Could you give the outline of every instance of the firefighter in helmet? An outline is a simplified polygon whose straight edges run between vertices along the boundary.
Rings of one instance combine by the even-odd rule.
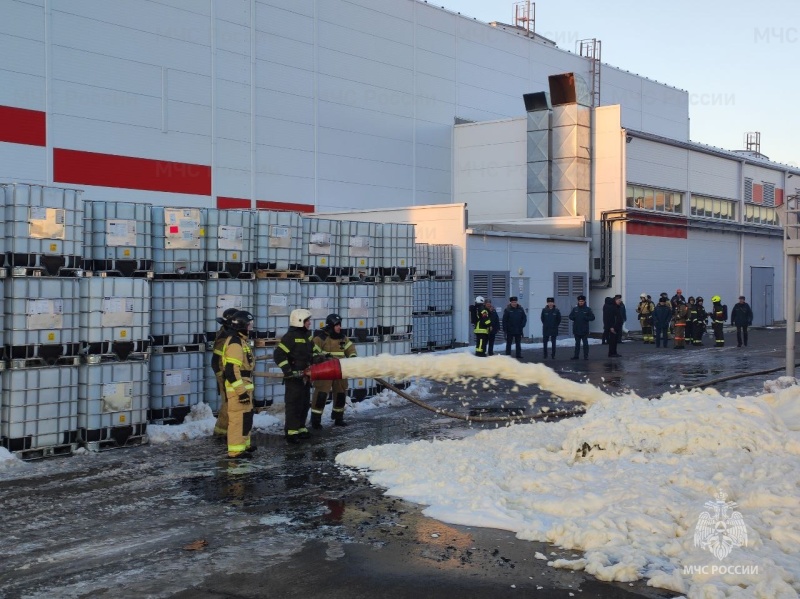
[[[476,343],[475,355],[479,357],[486,357],[489,335],[492,325],[489,313],[485,306],[485,300],[483,296],[477,296],[475,299],[476,322],[474,328]]]
[[[215,320],[221,325],[216,334],[213,345],[213,353],[211,359],[211,367],[216,379],[220,398],[220,406],[217,419],[214,428],[214,436],[222,439],[226,438],[228,425],[228,417],[226,396],[221,359],[223,354],[223,349],[228,338],[231,333],[229,329],[230,325],[230,318],[239,310],[236,308],[227,308],[222,315]]]
[[[315,360],[315,356],[320,355],[319,349],[313,342],[310,330],[312,313],[305,309],[296,309],[291,312],[289,320],[289,329],[275,349],[273,355],[274,361],[284,374],[285,394],[285,420],[284,429],[287,442],[295,444],[311,436],[305,425],[310,405],[310,381],[304,372]]]
[[[322,428],[321,419],[327,400],[332,399],[333,404],[331,417],[336,426],[346,426],[343,416],[346,402],[347,380],[342,379],[334,381],[315,381],[311,411],[311,426],[315,429]],[[316,332],[313,341],[320,351],[328,357],[339,359],[357,357],[356,347],[342,330],[342,318],[337,314],[329,314],[326,319],[325,326]]]
[[[715,339],[715,347],[724,347],[724,338],[723,327],[728,317],[727,305],[722,304],[720,295],[715,295],[711,298],[712,304],[712,308],[709,314]]]
[[[224,388],[226,394],[228,422],[227,429],[227,448],[229,457],[249,457],[256,447],[251,446],[250,434],[253,422],[253,390],[252,373],[254,365],[253,354],[248,342],[249,334],[253,326],[253,315],[247,311],[237,311],[231,317],[229,323],[230,334],[223,345],[221,359]]]

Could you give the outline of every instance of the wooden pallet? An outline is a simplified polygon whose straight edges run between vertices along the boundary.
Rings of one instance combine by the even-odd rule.
[[[119,444],[115,439],[108,439],[100,441],[82,442],[82,444],[88,451],[99,452],[138,446],[149,444],[149,439],[148,435],[144,434],[142,435],[134,436],[130,436],[123,444]]]
[[[283,270],[261,269],[257,269],[254,276],[258,279],[296,279],[300,280],[305,278],[304,272],[300,270]]]
[[[274,347],[280,343],[280,338],[261,338],[253,340],[254,347],[259,348]]]
[[[27,449],[11,452],[21,459],[26,461],[42,459],[54,457],[60,457],[71,456],[77,448],[77,444],[66,444],[62,445]]]

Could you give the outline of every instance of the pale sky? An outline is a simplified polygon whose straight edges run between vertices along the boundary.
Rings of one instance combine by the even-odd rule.
[[[536,5],[536,32],[556,42],[560,48],[574,52],[576,40],[591,38],[602,40],[602,62],[690,92],[691,140],[727,149],[744,149],[744,132],[757,131],[761,132],[761,152],[773,160],[798,167],[800,162],[800,78],[797,73],[797,63],[800,58],[800,3],[796,0],[766,0],[756,3],[739,0],[675,0],[669,3],[643,2],[639,0],[537,0]],[[493,21],[512,22],[514,1],[510,0],[440,0],[432,3],[485,22]]]

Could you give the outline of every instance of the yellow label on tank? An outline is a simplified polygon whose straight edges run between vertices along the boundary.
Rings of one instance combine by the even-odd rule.
[[[365,266],[366,264],[366,260],[362,258],[362,259],[359,260],[359,265],[361,266]]]
[[[129,257],[131,254],[131,250],[129,249],[125,249],[123,250],[123,254],[125,257]]]
[[[124,414],[119,416],[119,422],[121,423],[125,423],[126,421],[126,417]]]
[[[199,231],[199,236],[202,237],[205,235],[205,231],[204,228],[200,228]]]
[[[121,330],[120,335],[121,338],[126,338],[127,336],[127,330],[123,330],[125,329]]]
[[[180,397],[179,395],[178,402],[180,404],[184,404],[186,401],[186,397],[182,395]]]
[[[238,254],[235,252],[233,252],[232,255],[232,259],[234,260],[238,259]]]
[[[53,252],[57,251],[57,244],[53,243],[48,247],[50,247],[50,251]]]
[[[320,264],[324,266],[327,262],[326,263],[326,258],[321,258],[320,260]]]
[[[50,332],[47,336],[48,341],[54,341],[56,337],[54,332]]]

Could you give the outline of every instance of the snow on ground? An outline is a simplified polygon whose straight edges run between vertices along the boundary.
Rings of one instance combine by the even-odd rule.
[[[727,398],[712,390],[670,393],[653,402],[633,395],[610,397],[587,390],[579,395],[593,399],[584,417],[559,422],[523,424],[481,432],[463,439],[393,444],[345,452],[335,459],[342,467],[362,469],[372,483],[385,488],[387,494],[428,506],[423,513],[444,522],[511,530],[521,539],[547,542],[584,553],[580,559],[549,561],[553,567],[584,570],[603,580],[629,581],[644,578],[652,586],[670,589],[696,599],[797,597],[800,586],[800,428],[800,389],[793,379],[784,378],[765,384],[766,394]],[[547,388],[561,387],[556,374],[533,370],[525,375]],[[736,534],[742,521],[747,541]],[[493,359],[483,359],[482,373]]]

